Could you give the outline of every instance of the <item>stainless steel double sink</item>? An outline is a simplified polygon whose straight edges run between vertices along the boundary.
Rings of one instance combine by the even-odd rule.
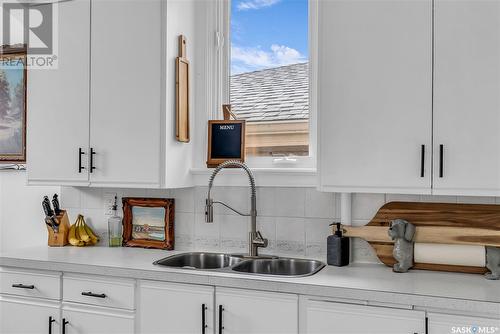
[[[153,264],[167,267],[227,272],[259,275],[287,277],[303,277],[313,275],[321,270],[326,265],[322,262],[314,260],[263,256],[255,258],[244,257],[246,255],[218,253],[193,252],[174,255],[154,262]]]

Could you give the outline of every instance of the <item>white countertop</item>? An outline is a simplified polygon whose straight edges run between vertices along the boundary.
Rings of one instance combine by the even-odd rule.
[[[136,248],[79,247],[38,247],[0,253],[0,266],[114,276],[188,283],[283,292],[332,298],[364,300],[374,302],[404,305],[415,305],[422,308],[449,309],[465,312],[483,312],[500,315],[500,281],[488,281],[481,275],[438,272],[416,270],[403,274],[393,273],[389,267],[373,264],[353,264],[347,267],[340,267],[327,266],[315,275],[301,278],[284,278],[172,268],[153,265],[153,261],[182,252],[174,251],[152,250]]]

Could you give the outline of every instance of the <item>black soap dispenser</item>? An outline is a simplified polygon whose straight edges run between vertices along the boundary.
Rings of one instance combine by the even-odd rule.
[[[327,261],[328,265],[339,266],[345,266],[349,264],[350,256],[350,238],[342,236],[341,223],[336,223],[336,230],[334,234],[327,237]]]

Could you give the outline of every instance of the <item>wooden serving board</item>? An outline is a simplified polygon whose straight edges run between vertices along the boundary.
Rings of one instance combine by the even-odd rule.
[[[387,233],[391,221],[397,219],[403,219],[415,225],[417,229],[414,241],[424,243],[457,244],[491,246],[500,247],[500,205],[463,204],[424,203],[404,202],[390,202],[381,207],[375,216],[367,225],[360,227],[342,226],[345,236],[362,238],[368,241],[375,251],[380,260],[385,264],[392,267],[395,261],[392,255],[393,247],[393,242],[389,237]],[[420,269],[471,273],[484,273],[488,270],[483,267],[473,267],[435,264],[415,263],[413,268]]]
[[[179,39],[179,55],[176,59],[176,139],[181,142],[190,142],[189,113],[189,63],[186,57],[186,40],[184,36],[180,34]]]

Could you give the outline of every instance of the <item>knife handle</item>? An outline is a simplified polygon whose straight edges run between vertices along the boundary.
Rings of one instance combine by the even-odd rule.
[[[56,216],[60,214],[61,212],[60,206],[57,193],[56,195],[55,193],[52,200],[52,202],[55,213]]]
[[[43,203],[42,201],[42,206],[47,217],[51,217],[54,214],[52,209],[51,208],[50,200],[49,200],[48,196],[44,196]]]

